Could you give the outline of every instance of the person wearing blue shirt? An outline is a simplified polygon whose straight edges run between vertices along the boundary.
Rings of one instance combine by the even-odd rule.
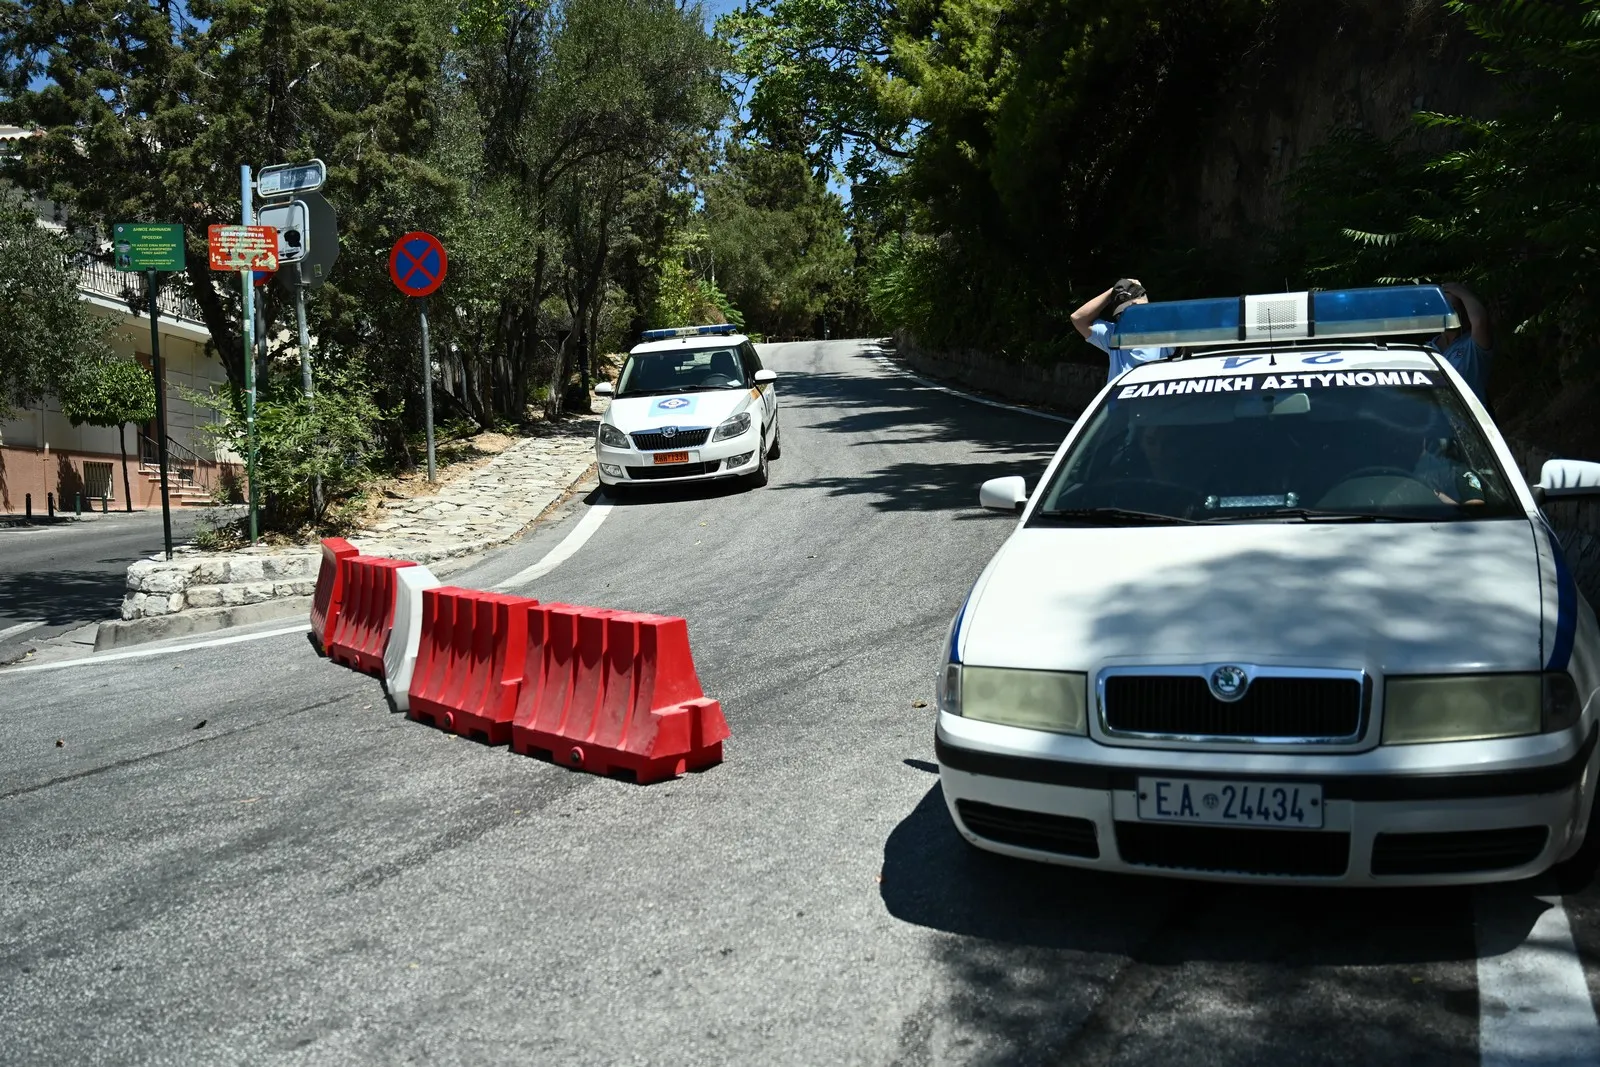
[[[1452,282],[1439,285],[1461,320],[1461,328],[1444,331],[1429,343],[1463,378],[1481,402],[1487,405],[1487,389],[1493,353],[1489,314],[1483,304],[1464,286]]]
[[[1171,347],[1152,347],[1116,349],[1109,346],[1110,336],[1117,318],[1130,306],[1148,302],[1148,295],[1137,279],[1124,278],[1102,293],[1086,302],[1070,316],[1073,326],[1085,340],[1107,354],[1109,362],[1107,382],[1112,381],[1132,367],[1146,362],[1168,358],[1176,351]]]

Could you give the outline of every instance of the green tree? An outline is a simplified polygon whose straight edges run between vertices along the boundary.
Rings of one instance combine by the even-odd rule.
[[[847,231],[847,217],[843,203],[810,168],[802,153],[735,141],[728,149],[725,161],[704,183],[704,206],[698,220],[706,235],[691,257],[701,276],[726,291],[731,302],[741,310],[749,327],[766,335],[811,335],[824,315],[844,299],[854,258]]]
[[[314,0],[194,0],[182,5],[143,0],[9,0],[0,17],[0,120],[44,131],[24,142],[4,171],[17,185],[66,205],[75,223],[105,231],[117,220],[181,222],[187,235],[187,272],[172,279],[193,296],[234,386],[244,383],[238,279],[209,269],[205,243],[208,225],[240,218],[239,167],[319,156],[329,163],[328,198],[340,208],[345,261],[363,263],[387,250],[411,205],[437,199],[411,188],[439,184],[417,160],[430,136],[436,17],[421,0],[382,5]],[[370,296],[380,283],[363,279],[346,293],[336,285],[323,291],[324,335],[347,348],[377,344],[368,327],[384,310]],[[269,290],[271,318],[283,311],[283,295]]]
[[[255,475],[264,527],[292,533],[315,531],[331,521],[337,526],[339,509],[355,500],[371,476],[374,460],[382,450],[377,428],[396,413],[380,408],[373,398],[365,368],[357,366],[338,369],[319,367],[315,400],[303,396],[296,376],[280,376],[257,401],[255,426],[259,449]],[[242,456],[246,449],[247,421],[230,405],[219,405],[217,397],[193,396],[194,402],[221,407],[220,418],[206,432],[219,444]]]
[[[117,427],[124,484],[125,510],[132,512],[132,497],[128,471],[126,447],[126,428],[129,423],[149,421],[157,416],[157,396],[152,371],[131,360],[111,358],[86,361],[61,385],[58,395],[63,412],[75,427],[85,423],[98,427]]]
[[[0,189],[0,418],[6,415],[14,403],[31,403],[72,377],[80,364],[108,352],[104,337],[104,322],[87,311],[76,288],[80,248],[66,236],[41,226],[33,210]]]

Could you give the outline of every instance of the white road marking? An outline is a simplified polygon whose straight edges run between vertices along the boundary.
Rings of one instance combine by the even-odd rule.
[[[575,528],[556,546],[537,563],[515,574],[494,586],[498,591],[524,585],[551,572],[578,551],[596,531],[613,508],[611,504],[599,503],[591,506]]]
[[[1484,1067],[1600,1067],[1600,1025],[1560,895],[1542,883],[1533,899],[1547,904],[1519,945],[1499,955],[1488,955],[1519,937],[1530,902],[1526,890],[1488,888],[1477,891],[1474,902],[1478,940],[1478,984],[1480,1008],[1480,1059]]]
[[[168,647],[132,650],[124,652],[92,655],[66,661],[19,666],[0,670],[0,676],[18,673],[53,670],[90,665],[96,666],[110,662],[159,656],[194,650],[248,642],[309,631],[309,623],[301,623],[296,625],[263,632],[206,640]]]
[[[39,620],[17,624],[0,630],[0,642],[10,637],[39,627],[45,625],[44,620]]]
[[[1076,419],[997,401],[942,385],[909,372],[892,361],[880,356],[871,356],[874,360],[882,366],[904,377],[911,379],[926,388],[948,394],[970,402],[1068,425],[1074,425]]]

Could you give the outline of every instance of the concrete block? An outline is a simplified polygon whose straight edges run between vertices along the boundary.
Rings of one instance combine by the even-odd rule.
[[[314,558],[308,555],[273,557],[263,561],[263,578],[268,580],[299,579],[312,575]]]
[[[211,586],[224,584],[228,579],[228,573],[229,561],[225,559],[213,559],[204,559],[198,563],[194,578],[194,585]]]
[[[169,564],[147,573],[143,578],[141,589],[145,592],[153,594],[169,594],[181,592],[188,586],[196,568],[192,565],[173,565]]]
[[[192,608],[205,608],[223,606],[222,587],[216,583],[206,585],[192,585],[185,592],[188,606]]]
[[[261,559],[236,559],[229,562],[227,579],[230,584],[250,582],[261,582],[265,577],[265,561]]]

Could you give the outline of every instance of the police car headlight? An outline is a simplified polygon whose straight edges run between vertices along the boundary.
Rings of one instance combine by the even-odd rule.
[[[948,693],[951,686],[949,672],[955,670],[955,712],[969,719],[1031,729],[1082,735],[1087,733],[1087,680],[1085,674],[956,665],[951,664],[942,688]]]
[[[631,448],[629,439],[618,428],[606,423],[600,423],[598,433],[600,443],[609,447],[624,449]]]
[[[712,441],[720,441],[738,437],[749,431],[751,423],[750,413],[746,412],[734,416],[722,423],[716,430]]]
[[[1386,683],[1382,740],[1385,745],[1480,740],[1530,735],[1541,732],[1544,718],[1544,681],[1540,673],[1389,678]]]

